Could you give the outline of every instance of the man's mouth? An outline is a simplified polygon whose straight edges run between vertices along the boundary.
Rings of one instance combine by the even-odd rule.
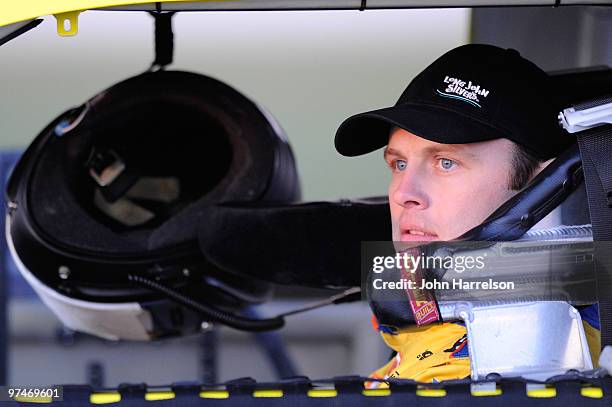
[[[437,235],[432,232],[414,228],[405,228],[407,229],[402,229],[400,239],[403,242],[410,241],[414,242],[429,241],[439,240]]]

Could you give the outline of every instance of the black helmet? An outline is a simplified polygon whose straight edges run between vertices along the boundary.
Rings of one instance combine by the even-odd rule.
[[[227,202],[291,202],[299,199],[300,191],[293,155],[282,129],[268,113],[236,90],[212,78],[192,73],[171,71],[145,73],[121,82],[61,115],[43,130],[26,151],[14,169],[7,188],[8,213],[7,238],[17,264],[23,275],[64,323],[71,328],[110,338],[147,339],[196,331],[204,320],[221,320],[249,304],[263,301],[269,294],[269,284],[223,272],[209,263],[198,248],[198,227],[206,227],[198,222],[210,205]],[[230,318],[230,324],[238,328],[263,328],[257,324],[244,326]],[[199,305],[209,312],[193,312]],[[189,301],[198,303],[189,308]]]

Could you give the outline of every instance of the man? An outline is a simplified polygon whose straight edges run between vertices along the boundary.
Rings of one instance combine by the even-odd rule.
[[[554,158],[575,141],[559,131],[554,103],[554,92],[545,73],[514,50],[485,45],[470,44],[453,49],[432,63],[411,82],[401,96],[395,106],[356,115],[343,122],[336,135],[335,146],[342,155],[353,156],[368,153],[386,145],[383,157],[392,172],[388,193],[394,241],[453,240],[481,223],[499,206],[518,192]],[[461,324],[445,322],[406,329],[397,333],[381,332],[385,342],[397,352],[395,357],[372,375],[378,378],[398,377],[426,381],[437,381],[464,378],[470,375],[470,369],[465,327]]]

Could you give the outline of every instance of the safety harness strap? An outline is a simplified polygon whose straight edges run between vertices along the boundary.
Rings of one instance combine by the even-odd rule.
[[[577,134],[583,164],[583,168],[594,241],[598,242],[607,241],[612,241],[612,125],[606,125],[581,132]],[[595,247],[597,282],[597,296],[599,304],[599,314],[601,331],[601,346],[612,345],[612,280],[610,272],[607,268],[608,263],[607,258],[611,254],[605,249],[609,246],[600,244]]]

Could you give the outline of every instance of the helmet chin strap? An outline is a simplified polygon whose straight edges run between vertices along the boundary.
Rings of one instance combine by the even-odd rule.
[[[180,181],[178,177],[148,176],[141,175],[112,149],[102,150],[94,148],[86,164],[90,175],[97,185],[93,199],[94,205],[109,217],[125,226],[135,227],[161,217],[167,217],[170,213],[170,205],[174,203],[179,199],[181,191]]]
[[[127,190],[123,196],[113,201],[107,200],[104,194],[100,189],[96,189],[94,196],[94,204],[105,214],[125,226],[132,227],[142,225],[161,216],[168,215],[170,211],[169,206],[178,200],[180,193],[180,180],[176,177],[141,177]]]

